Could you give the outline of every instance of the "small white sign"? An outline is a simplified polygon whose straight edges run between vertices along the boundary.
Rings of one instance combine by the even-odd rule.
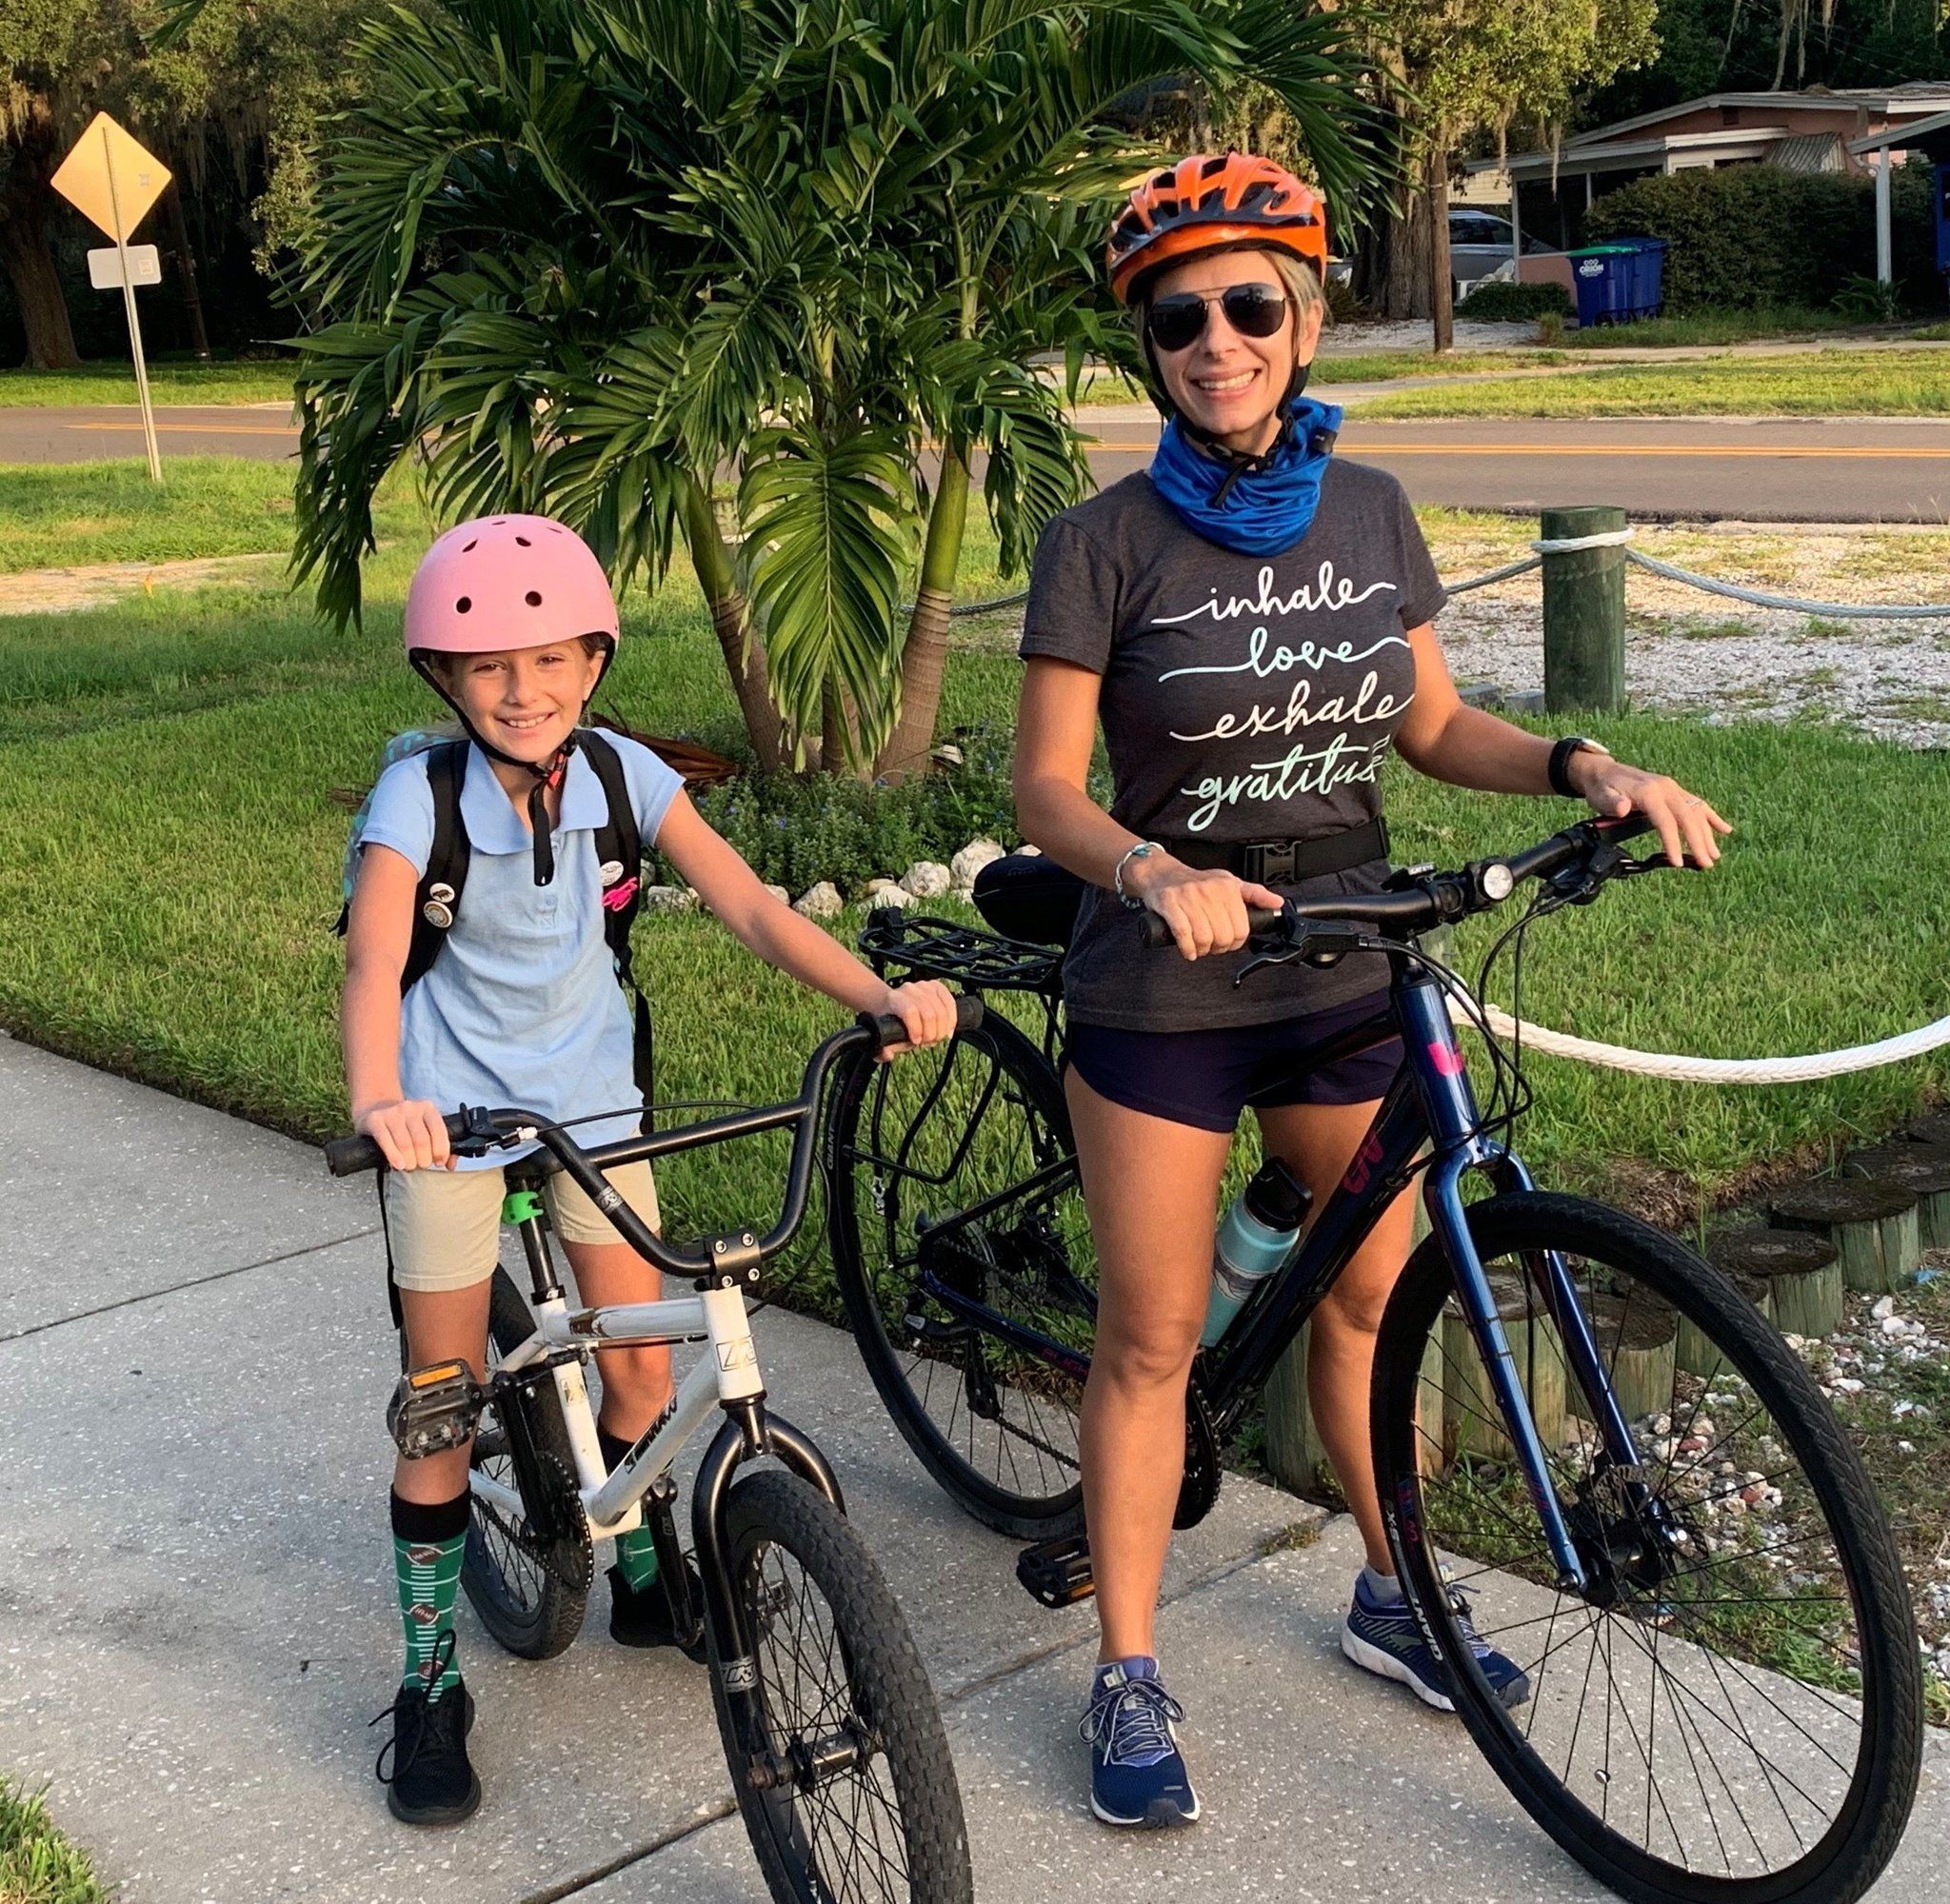
[[[91,286],[97,289],[121,289],[124,284],[120,263],[121,251],[113,246],[90,249],[88,254]],[[158,247],[152,245],[126,247],[129,285],[134,287],[154,286],[161,282]]]

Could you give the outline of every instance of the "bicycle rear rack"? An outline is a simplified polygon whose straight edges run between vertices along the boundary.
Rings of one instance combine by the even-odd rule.
[[[970,989],[1053,993],[1059,985],[1063,954],[1060,948],[1029,944],[936,916],[913,916],[890,907],[872,910],[858,941],[862,952],[883,977],[889,964],[901,970],[939,978]]]

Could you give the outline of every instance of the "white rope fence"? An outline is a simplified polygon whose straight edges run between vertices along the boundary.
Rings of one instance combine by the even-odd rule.
[[[1579,1038],[1514,1019],[1496,1005],[1484,1003],[1484,1014],[1493,1029],[1502,1038],[1520,1037],[1523,1047],[1620,1071],[1678,1081],[1726,1084],[1777,1084],[1811,1081],[1902,1061],[1950,1043],[1950,1017],[1887,1040],[1824,1053],[1766,1059],[1708,1059],[1683,1055],[1649,1053]],[[1452,1001],[1452,1015],[1459,1025],[1467,1025],[1468,1019]]]

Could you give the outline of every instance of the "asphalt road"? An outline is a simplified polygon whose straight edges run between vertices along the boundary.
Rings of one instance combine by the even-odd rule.
[[[1530,512],[1546,504],[1600,502],[1622,506],[1638,518],[1950,522],[1950,419],[1544,421],[1534,419],[1367,422],[1351,413],[1341,440],[1344,452],[1394,470],[1416,503]],[[92,407],[58,409],[0,408],[0,462],[71,462],[141,454],[140,423],[132,407]],[[291,454],[297,436],[281,406],[258,407],[177,407],[157,412],[164,457],[204,452],[274,459]],[[1155,419],[1136,407],[1103,407],[1084,413],[1101,442],[1091,458],[1101,483],[1144,466],[1156,440]]]

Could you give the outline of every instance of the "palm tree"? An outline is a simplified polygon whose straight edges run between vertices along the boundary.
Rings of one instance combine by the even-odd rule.
[[[1036,372],[1040,353],[1064,352],[1071,390],[1085,353],[1131,368],[1132,344],[1096,300],[1096,246],[1120,184],[1162,156],[1112,112],[1120,94],[1164,73],[1218,87],[1249,70],[1289,106],[1329,191],[1345,194],[1374,169],[1347,18],[1270,0],[447,0],[440,8],[386,16],[365,37],[366,92],[328,143],[308,290],[322,322],[304,348],[297,568],[337,616],[356,614],[373,488],[412,449],[437,509],[547,508],[583,528],[618,579],[660,578],[681,536],[698,571],[758,760],[798,759],[818,730],[826,765],[900,772],[926,754],[934,724],[951,589],[977,452],[1006,565],[1020,565],[1044,523],[1089,483],[1062,389]],[[727,535],[712,489],[727,466],[740,477]]]

